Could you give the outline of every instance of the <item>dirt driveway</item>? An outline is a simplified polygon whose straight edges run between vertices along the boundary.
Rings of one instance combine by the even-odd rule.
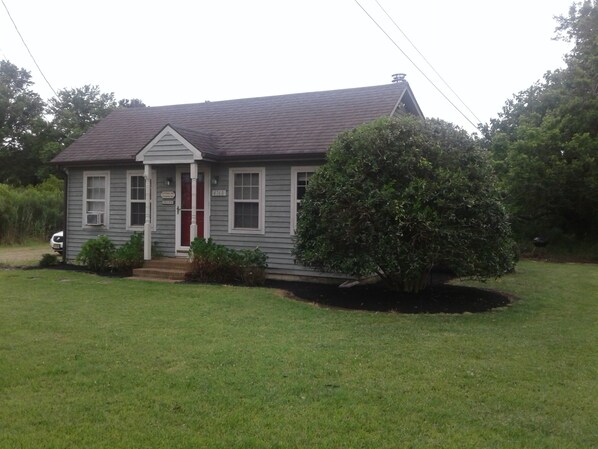
[[[39,243],[23,246],[0,247],[0,265],[17,266],[27,266],[36,265],[41,259],[43,254],[49,253],[53,253],[48,244]]]

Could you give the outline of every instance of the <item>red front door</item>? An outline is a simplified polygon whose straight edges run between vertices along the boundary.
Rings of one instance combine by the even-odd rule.
[[[181,174],[181,221],[180,238],[181,246],[188,247],[190,244],[190,230],[192,211],[192,184],[189,171]],[[201,181],[197,180],[196,211],[197,237],[204,238],[204,183],[202,175]]]

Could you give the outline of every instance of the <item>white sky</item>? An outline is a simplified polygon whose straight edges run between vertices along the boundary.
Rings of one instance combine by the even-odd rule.
[[[441,96],[375,25],[353,0],[172,0],[159,2],[154,0],[3,0],[46,76],[56,90],[97,83],[103,92],[114,92],[117,98],[139,98],[151,106],[220,100],[383,84],[390,82],[392,73],[404,72],[424,113],[427,117],[440,117],[473,131],[473,127]],[[547,71],[564,66],[562,58],[571,45],[551,40],[556,24],[553,16],[567,13],[572,0],[434,0],[422,1],[378,0],[435,68],[484,123],[497,115],[508,98],[531,85]],[[52,95],[20,40],[4,8],[0,4],[0,57],[30,71],[35,82],[34,90],[47,99]],[[425,64],[401,34],[380,10],[375,0],[359,0],[404,50],[464,112],[471,116]]]

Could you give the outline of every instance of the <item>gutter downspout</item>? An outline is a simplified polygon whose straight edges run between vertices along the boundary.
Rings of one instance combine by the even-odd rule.
[[[68,168],[62,168],[65,175],[64,181],[63,202],[63,240],[62,263],[66,265],[67,259],[67,251],[68,221],[68,194],[69,182],[68,184],[69,176],[69,172]]]

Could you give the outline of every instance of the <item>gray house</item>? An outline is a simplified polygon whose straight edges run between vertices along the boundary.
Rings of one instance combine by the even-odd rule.
[[[316,273],[295,263],[292,253],[297,208],[312,173],[324,162],[327,149],[339,133],[379,117],[402,113],[422,114],[407,82],[401,80],[389,85],[194,104],[115,110],[52,160],[67,172],[65,240],[67,260],[74,260],[83,243],[100,235],[106,235],[118,245],[126,242],[134,231],[144,232],[146,260],[150,260],[152,241],[166,257],[186,257],[190,243],[195,237],[212,238],[215,242],[237,249],[258,247],[268,255],[268,276],[312,276]]]

